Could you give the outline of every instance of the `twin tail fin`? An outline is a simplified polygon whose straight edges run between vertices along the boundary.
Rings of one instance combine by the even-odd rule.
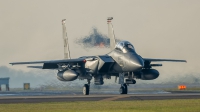
[[[64,47],[64,59],[71,59],[69,47],[68,36],[67,38],[66,24],[65,23],[66,19],[63,19],[62,22],[63,35]]]

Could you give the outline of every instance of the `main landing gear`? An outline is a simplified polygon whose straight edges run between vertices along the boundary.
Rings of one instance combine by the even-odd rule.
[[[127,94],[128,93],[128,89],[127,84],[122,84],[119,90],[120,94]]]
[[[87,82],[88,80],[88,84],[84,84],[83,89],[83,95],[89,95],[90,87],[90,80],[88,78]]]
[[[83,89],[83,95],[89,95],[89,91],[90,87],[89,84],[84,84]]]

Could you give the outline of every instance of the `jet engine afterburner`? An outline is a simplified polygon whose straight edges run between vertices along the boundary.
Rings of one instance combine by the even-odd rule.
[[[153,69],[143,69],[142,72],[140,79],[145,80],[152,80],[158,78],[159,74],[159,72],[157,70]]]
[[[74,70],[68,70],[64,71],[59,71],[57,74],[57,78],[62,81],[72,81],[76,79],[77,79],[78,75]]]

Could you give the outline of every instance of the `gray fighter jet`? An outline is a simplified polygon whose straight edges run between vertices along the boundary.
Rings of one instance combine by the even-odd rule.
[[[132,84],[136,84],[136,83],[135,79],[148,80],[152,80],[158,78],[159,74],[159,73],[156,69],[152,69],[152,67],[158,66],[162,66],[162,64],[152,64],[151,62],[171,61],[172,62],[186,62],[186,60],[162,59],[156,59],[144,58],[137,54],[135,50],[133,45],[130,42],[126,41],[121,41],[116,44],[115,41],[115,37],[112,23],[111,22],[113,18],[109,17],[107,20],[108,26],[108,36],[110,39],[110,45],[111,51],[108,53],[104,55],[92,56],[84,56],[79,58],[73,59],[70,58],[70,53],[67,35],[66,29],[65,20],[62,20],[63,31],[64,47],[64,58],[66,59],[56,60],[43,61],[21,62],[15,62],[9,63],[13,65],[24,64],[44,64],[41,66],[27,66],[31,68],[50,69],[54,69],[58,70],[57,77],[59,80],[64,81],[72,81],[78,79],[82,80],[87,79],[87,83],[83,87],[83,94],[85,95],[89,95],[91,78],[92,79],[94,76],[94,84],[97,85],[103,85],[104,83],[104,79],[111,79],[111,75],[115,77],[115,81],[116,83],[118,77],[118,83],[121,84],[120,90],[120,94],[126,94],[128,93],[128,89],[127,85]]]

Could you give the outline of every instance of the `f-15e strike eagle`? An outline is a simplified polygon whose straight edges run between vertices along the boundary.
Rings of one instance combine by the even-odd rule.
[[[135,50],[133,45],[130,42],[126,41],[121,41],[116,44],[114,32],[112,23],[111,22],[113,18],[109,17],[107,20],[108,26],[108,36],[110,39],[110,47],[111,51],[108,53],[104,55],[90,56],[84,56],[79,58],[73,59],[71,59],[66,29],[65,20],[66,19],[62,20],[63,33],[64,45],[64,58],[66,59],[56,60],[41,61],[23,62],[17,62],[9,63],[13,65],[24,64],[43,64],[43,66],[27,66],[31,68],[50,69],[54,69],[58,70],[57,77],[59,80],[64,81],[72,81],[77,79],[81,79],[82,80],[87,79],[87,83],[83,87],[83,94],[85,95],[89,95],[91,78],[92,79],[94,76],[94,84],[97,85],[103,85],[104,83],[104,79],[111,79],[111,76],[115,76],[115,80],[116,82],[118,77],[118,83],[121,84],[120,90],[120,94],[126,94],[128,93],[128,89],[127,85],[136,83],[135,79],[148,80],[152,80],[158,78],[159,74],[159,73],[156,69],[152,69],[152,67],[157,66],[162,66],[162,64],[152,64],[151,62],[169,61],[174,62],[186,62],[186,60],[161,59],[156,59],[144,58],[137,54]]]

